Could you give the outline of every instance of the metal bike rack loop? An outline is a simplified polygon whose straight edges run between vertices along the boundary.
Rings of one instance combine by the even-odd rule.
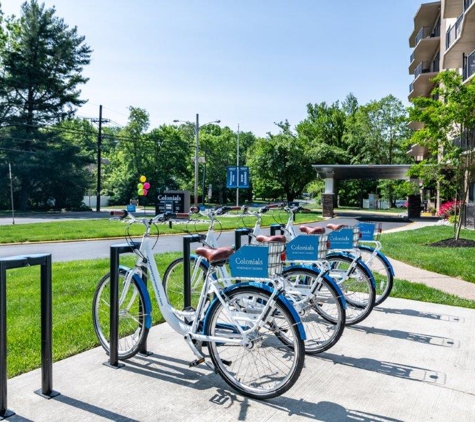
[[[270,227],[270,235],[273,236],[279,231],[280,232],[279,234],[283,235],[284,233],[283,227],[285,227],[285,225],[283,224],[272,224]]]
[[[52,283],[51,254],[35,254],[33,255],[26,255],[0,258],[0,379],[0,420],[7,418],[15,414],[15,413],[7,408],[7,329],[6,298],[7,270],[17,268],[39,265],[41,266],[41,361],[42,384],[41,389],[35,391],[35,393],[47,399],[51,399],[61,393],[53,390],[52,383],[52,365],[53,361],[52,354]]]
[[[191,268],[190,264],[191,248],[191,243],[200,242],[202,237],[198,234],[194,234],[192,235],[187,235],[183,237],[183,249],[184,265],[183,269],[184,273],[184,308],[191,307],[191,287],[190,272]]]
[[[118,330],[119,314],[118,293],[119,289],[118,285],[119,277],[119,258],[121,254],[133,252],[133,248],[139,248],[142,242],[131,242],[131,244],[127,243],[123,244],[112,245],[110,248],[110,345],[109,360],[103,364],[115,369],[119,369],[125,365],[119,362],[118,355]]]
[[[240,228],[235,230],[235,250],[237,251],[242,245],[242,236],[248,235],[254,230],[250,228]],[[251,238],[249,235],[248,240],[248,244],[249,243],[251,242]]]

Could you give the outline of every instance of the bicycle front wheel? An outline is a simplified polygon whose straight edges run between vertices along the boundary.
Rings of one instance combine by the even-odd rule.
[[[346,325],[353,325],[362,321],[369,316],[374,306],[375,300],[375,288],[371,279],[371,275],[366,268],[357,262],[355,267],[352,266],[353,262],[353,258],[345,255],[334,255],[326,258],[330,264],[331,269],[329,274],[336,282],[342,291],[345,297],[347,306],[346,311]]]
[[[124,270],[119,272],[119,298],[124,299],[119,301],[119,311],[118,330],[119,334],[118,345],[118,357],[122,360],[130,358],[139,352],[145,342],[149,329],[144,326],[145,321],[144,306],[145,300],[135,281],[131,281],[124,296],[122,296],[127,274]],[[100,281],[97,287],[94,295],[92,311],[94,329],[99,340],[102,346],[109,355],[110,351],[110,274],[106,274]]]
[[[340,338],[344,330],[346,319],[346,313],[342,298],[337,290],[325,276],[315,271],[290,267],[283,271],[283,275],[288,283],[291,285],[290,291],[292,291],[289,298],[294,304],[304,326],[306,335],[305,350],[307,354],[315,354],[320,353],[334,346]],[[309,296],[305,295],[304,289],[310,291],[314,288],[314,296]],[[304,294],[298,295],[299,290]],[[292,288],[297,289],[294,293]]]
[[[359,248],[361,253],[361,258],[365,264],[371,271],[375,280],[376,293],[375,306],[380,305],[390,294],[392,290],[394,281],[392,273],[386,262],[384,260],[379,253],[373,255],[373,249]]]
[[[163,286],[169,302],[172,307],[180,310],[184,309],[184,258],[182,257],[173,261],[167,268],[164,274],[163,281]],[[192,257],[190,260],[190,276],[191,298],[191,306],[196,309],[207,273],[207,266],[199,259]]]
[[[253,326],[255,318],[260,316],[271,295],[266,291],[256,287],[243,285],[226,294],[227,310],[220,301],[214,302],[206,319],[208,323],[204,330],[208,335],[234,339],[241,338],[240,329],[254,329],[248,336],[245,345],[230,344],[225,341],[213,342],[208,343],[209,353],[217,371],[226,383],[244,395],[258,399],[265,399],[279,396],[289,389],[297,380],[301,372],[304,361],[304,343],[300,336],[295,318],[283,303],[277,300],[271,308],[264,326]],[[285,336],[285,343],[280,339],[281,335]]]

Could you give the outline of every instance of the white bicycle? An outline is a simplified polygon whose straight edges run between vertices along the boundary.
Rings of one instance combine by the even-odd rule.
[[[276,276],[285,290],[285,294],[298,313],[305,328],[306,335],[305,350],[306,354],[316,354],[327,350],[337,343],[343,332],[346,319],[344,298],[338,286],[328,276],[326,272],[303,265],[293,265],[285,268]],[[173,306],[183,310],[184,303],[184,256],[173,261],[166,270],[163,278],[164,290]],[[193,253],[189,258],[190,262],[190,271],[189,275],[191,292],[191,307],[196,307],[203,284],[205,280],[209,265],[205,257]],[[206,234],[200,234],[200,240],[203,246],[213,249],[218,247],[218,237],[215,232],[215,227],[218,222],[217,217],[231,210],[240,210],[247,213],[246,208],[225,206],[215,210],[211,209],[200,213],[209,218],[209,225]],[[229,270],[223,265],[217,269],[220,279],[229,280]],[[270,240],[269,245],[280,247],[283,251],[285,239],[280,239],[281,246],[275,245],[272,238],[259,238],[264,242]],[[279,263],[282,268],[282,262]]]
[[[225,247],[209,251],[205,249],[201,252],[210,264],[201,290],[196,309],[179,311],[169,304],[152,250],[155,240],[151,228],[175,215],[169,213],[157,215],[153,218],[137,218],[125,211],[110,213],[127,222],[129,228],[131,224],[144,224],[144,232],[140,246],[133,249],[137,256],[134,268],[119,267],[119,334],[118,355],[121,360],[130,358],[141,350],[152,324],[152,302],[143,279],[144,268],[148,270],[147,277],[151,282],[158,306],[166,322],[183,337],[196,358],[189,366],[205,363],[222,377],[226,383],[244,395],[259,399],[275,397],[287,391],[298,379],[304,363],[304,348],[305,332],[297,313],[283,294],[281,288],[270,279],[263,283],[256,282],[250,283],[221,279],[218,269],[233,253],[232,248]],[[103,348],[110,353],[110,273],[100,280],[94,295],[92,313],[95,332]],[[202,349],[207,345],[208,355]],[[231,287],[221,288],[231,283]]]

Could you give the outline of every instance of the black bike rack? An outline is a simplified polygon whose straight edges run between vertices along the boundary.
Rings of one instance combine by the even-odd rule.
[[[110,248],[110,338],[110,343],[109,360],[103,364],[115,369],[119,369],[125,365],[119,362],[118,355],[118,328],[119,314],[118,293],[119,267],[120,255],[126,253],[132,253],[134,248],[139,248],[142,242],[131,242],[131,243],[112,245]]]
[[[235,251],[237,251],[242,245],[242,236],[244,236],[248,235],[248,243],[250,243],[252,239],[250,235],[253,231],[253,229],[249,228],[240,228],[235,230]]]
[[[8,269],[20,268],[37,265],[41,265],[41,358],[42,384],[41,389],[35,391],[35,393],[47,399],[51,399],[61,393],[53,390],[52,383],[52,365],[53,361],[52,354],[52,283],[51,254],[36,254],[32,255],[15,256],[4,258],[0,258],[0,375],[0,420],[7,418],[15,414],[15,413],[7,408],[7,326],[6,303],[6,277]]]
[[[272,224],[270,227],[270,235],[272,236],[276,235],[278,231],[280,232],[279,234],[283,235],[284,233],[283,227],[285,227],[285,225],[283,224]]]
[[[190,265],[191,247],[191,243],[201,242],[202,238],[199,234],[194,234],[192,235],[187,235],[183,237],[183,249],[184,265],[183,269],[184,273],[184,308],[191,307],[191,290],[190,271],[191,267]]]

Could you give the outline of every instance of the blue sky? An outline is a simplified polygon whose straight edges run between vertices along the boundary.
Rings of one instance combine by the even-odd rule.
[[[47,7],[55,6],[57,16],[63,18],[70,27],[76,26],[93,50],[91,63],[83,73],[91,79],[82,89],[83,98],[90,100],[77,114],[86,117],[97,117],[100,103],[104,107],[103,116],[120,125],[126,125],[129,106],[144,108],[149,113],[152,128],[164,124],[171,124],[174,119],[194,121],[198,112],[202,124],[217,119],[234,130],[251,131],[258,136],[279,132],[274,123],[287,119],[293,127],[306,117],[306,104],[311,103],[342,101],[351,91],[361,104],[392,94],[406,104],[411,80],[408,69],[411,50],[407,41],[413,29],[413,18],[422,2],[414,0],[183,0],[44,0]],[[5,14],[20,14],[21,0],[0,0]]]

